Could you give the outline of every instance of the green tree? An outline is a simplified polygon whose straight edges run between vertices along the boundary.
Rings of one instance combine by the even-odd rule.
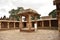
[[[39,16],[38,14],[37,19],[40,19],[40,15]],[[35,19],[33,15],[31,19],[34,20]]]
[[[14,20],[15,19],[19,21],[19,16],[17,16],[17,14],[19,11],[23,11],[25,9],[23,7],[19,7],[15,10],[16,9],[13,9],[9,11],[10,15],[10,18],[11,16]]]
[[[49,17],[50,15],[54,18],[56,18],[56,9],[55,9],[49,13]]]
[[[24,8],[23,7],[19,7],[15,10],[16,9],[13,9],[9,11],[10,15],[10,18],[11,16],[14,20],[15,19],[19,21],[19,16],[17,16],[17,13],[24,10]],[[39,16],[38,14],[37,19],[40,19],[40,15]],[[36,18],[33,17],[30,19],[34,20]]]
[[[37,19],[40,19],[40,15],[39,16],[38,14]]]

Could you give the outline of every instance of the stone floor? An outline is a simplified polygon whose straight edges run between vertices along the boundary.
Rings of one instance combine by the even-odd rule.
[[[21,32],[18,30],[8,30],[6,31],[0,31],[0,40],[60,40],[59,38],[59,34],[58,30],[39,30],[35,32]]]

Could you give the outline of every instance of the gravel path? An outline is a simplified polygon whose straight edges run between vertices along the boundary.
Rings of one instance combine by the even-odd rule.
[[[19,32],[19,30],[9,30],[5,31],[0,31],[0,40],[59,40],[59,34],[58,30],[39,30],[35,32]]]

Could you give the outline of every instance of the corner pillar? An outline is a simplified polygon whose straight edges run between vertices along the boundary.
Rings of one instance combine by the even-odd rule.
[[[60,18],[58,21],[58,29],[60,33]]]

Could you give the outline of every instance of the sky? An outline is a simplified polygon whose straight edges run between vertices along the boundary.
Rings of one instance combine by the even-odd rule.
[[[41,13],[41,16],[48,16],[48,15],[52,10],[56,9],[55,5],[53,5],[53,0],[0,0],[0,17],[3,17],[5,15],[7,17],[9,17],[10,14],[9,13],[10,10],[13,9],[17,9],[17,7],[24,7],[24,9],[26,9],[30,8],[37,11],[40,15]]]

